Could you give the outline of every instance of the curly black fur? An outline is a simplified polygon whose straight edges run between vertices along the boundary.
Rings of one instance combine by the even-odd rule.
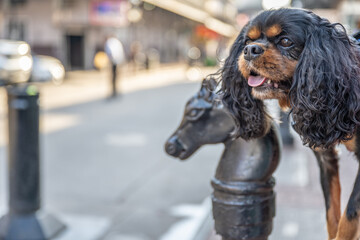
[[[269,118],[262,101],[254,98],[251,94],[251,88],[247,83],[246,79],[243,77],[238,68],[238,59],[245,45],[244,34],[246,27],[245,26],[235,41],[235,42],[231,48],[229,57],[225,61],[224,65],[217,74],[221,85],[221,89],[219,93],[225,106],[234,118],[236,124],[235,137],[241,137],[246,140],[261,137],[265,135],[269,129]]]
[[[292,108],[293,124],[294,129],[299,133],[304,143],[312,147],[328,147],[340,141],[347,140],[353,137],[357,126],[360,122],[360,75],[359,50],[349,39],[342,25],[338,24],[332,24],[327,20],[308,12],[311,16],[305,30],[307,38],[294,75],[290,93],[290,100]]]
[[[268,124],[268,117],[262,101],[252,98],[251,89],[238,69],[238,59],[243,50],[245,43],[245,33],[248,27],[261,22],[270,25],[278,22],[292,37],[296,45],[293,52],[281,52],[284,56],[298,61],[293,78],[289,96],[291,107],[291,112],[294,120],[293,127],[302,136],[303,143],[311,147],[322,147],[326,148],[341,141],[350,139],[354,135],[356,128],[360,123],[360,51],[351,41],[341,24],[333,24],[309,11],[297,9],[281,9],[261,12],[257,17],[244,27],[230,50],[230,54],[220,72],[222,87],[223,101],[235,118],[238,126],[238,135],[246,139],[262,136],[266,132]]]

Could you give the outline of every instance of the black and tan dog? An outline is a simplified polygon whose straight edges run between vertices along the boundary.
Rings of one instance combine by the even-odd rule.
[[[281,107],[290,109],[293,121],[292,125],[296,131],[301,136],[303,143],[313,149],[320,165],[322,186],[324,193],[327,211],[327,223],[329,239],[344,240],[357,240],[360,235],[360,173],[356,178],[354,188],[343,217],[340,212],[340,187],[338,169],[338,157],[335,149],[336,145],[342,143],[360,159],[360,91],[360,52],[354,39],[349,37],[341,24],[333,24],[309,11],[298,9],[280,9],[262,12],[244,27],[232,47],[229,56],[220,72],[223,101],[237,121],[238,136],[247,139],[256,138],[264,135],[269,129],[269,116],[266,112],[262,100],[267,99],[278,99]]]

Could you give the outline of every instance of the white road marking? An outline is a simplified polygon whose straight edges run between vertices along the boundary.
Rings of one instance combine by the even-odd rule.
[[[211,202],[210,198],[206,198],[201,205],[185,205],[175,206],[171,211],[171,215],[179,217],[185,217],[185,219],[178,222],[169,228],[169,229],[159,240],[194,240],[199,233],[199,230],[203,228],[203,224],[207,219],[210,214],[211,216]],[[210,233],[210,227],[208,233]]]
[[[107,145],[119,147],[139,147],[147,145],[148,141],[148,139],[146,135],[141,133],[137,133],[119,134],[114,134],[113,133],[105,135],[105,142]]]
[[[282,228],[282,234],[283,236],[288,238],[292,238],[298,235],[299,231],[299,224],[295,222],[289,222],[285,224],[284,225]]]
[[[41,133],[45,133],[45,134],[53,132],[62,130],[79,124],[80,122],[80,118],[78,115],[70,114],[63,114],[43,113],[45,114],[41,114],[40,123],[40,129]]]
[[[112,233],[108,235],[104,240],[149,240],[149,238],[145,237],[130,235],[121,234],[117,233]]]
[[[90,216],[80,215],[63,215],[57,214],[56,216],[67,226],[66,230],[53,240],[96,240],[105,234],[108,230],[110,226],[111,221],[106,218]]]

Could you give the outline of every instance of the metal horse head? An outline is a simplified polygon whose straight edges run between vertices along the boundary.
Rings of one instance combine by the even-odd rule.
[[[252,181],[262,179],[268,179],[276,168],[280,158],[281,141],[277,127],[272,122],[272,127],[267,135],[261,138],[246,141],[240,138],[234,139],[231,134],[235,128],[235,122],[221,102],[220,96],[213,91],[216,87],[216,82],[211,80],[204,80],[200,89],[186,104],[183,118],[179,126],[166,142],[165,147],[166,152],[170,155],[182,159],[187,159],[198,149],[203,145],[208,144],[224,143],[225,147],[218,166],[216,174],[216,179],[230,179],[238,181]]]
[[[210,79],[208,80],[204,80],[200,89],[186,104],[184,114],[180,125],[167,141],[165,145],[165,149],[168,154],[181,159],[185,159],[192,155],[200,146],[207,144],[212,144],[224,142],[231,138],[231,133],[235,127],[235,123],[229,114],[228,114],[223,106],[219,97],[214,91],[217,85],[214,79]]]
[[[207,144],[224,143],[225,147],[218,165],[215,176],[211,181],[214,191],[212,195],[213,211],[216,232],[222,235],[223,239],[266,239],[271,232],[272,226],[272,220],[275,215],[275,194],[273,190],[275,182],[272,175],[278,165],[281,154],[281,140],[274,122],[269,132],[264,137],[247,141],[240,138],[232,139],[232,133],[235,127],[235,122],[225,109],[221,103],[220,97],[212,91],[207,90],[216,88],[216,82],[211,81],[203,81],[200,91],[187,102],[181,124],[166,142],[165,149],[168,154],[181,159],[185,159],[192,155],[200,146]]]

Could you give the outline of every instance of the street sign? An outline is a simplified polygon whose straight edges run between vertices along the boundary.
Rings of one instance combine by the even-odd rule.
[[[103,26],[120,27],[128,25],[127,14],[129,7],[128,2],[123,0],[92,0],[90,4],[89,14],[90,18],[90,24],[92,25]]]

